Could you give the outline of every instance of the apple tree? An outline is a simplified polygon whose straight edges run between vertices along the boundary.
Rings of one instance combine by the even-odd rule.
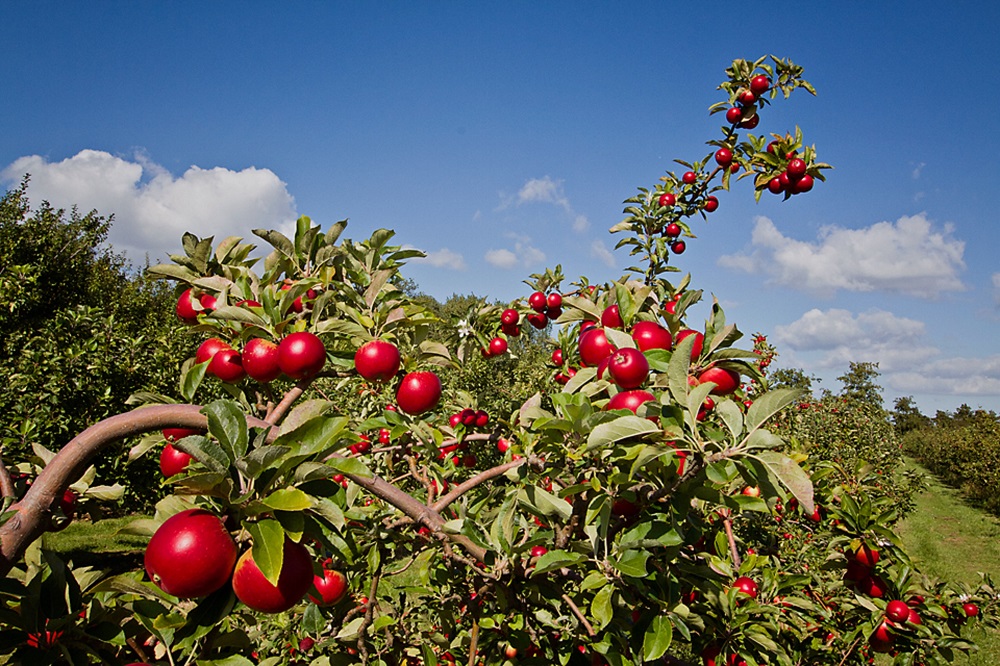
[[[796,64],[776,58],[734,62],[720,88],[725,99],[711,109],[726,119],[705,158],[687,161],[626,201],[625,219],[611,228],[635,263],[611,283],[569,282],[558,267],[529,277],[530,293],[504,307],[480,302],[449,319],[400,288],[402,266],[420,253],[392,243],[395,233],[382,229],[360,242],[343,237],[346,221],[324,230],[301,217],[291,238],[272,230],[252,231],[272,248],[259,268],[250,242],[183,235],[181,252],[149,273],[176,282],[176,314],[203,342],[182,367],[176,396],[138,394],[142,407],[88,427],[48,462],[22,498],[7,498],[0,537],[7,653],[21,664],[55,654],[66,660],[218,664],[634,664],[860,664],[885,651],[901,664],[948,662],[954,651],[971,648],[960,631],[969,616],[995,623],[997,601],[987,580],[979,589],[956,589],[918,576],[891,530],[893,514],[871,487],[864,464],[846,470],[812,456],[781,419],[801,402],[802,390],[768,389],[760,336],[748,350],[716,299],[703,326],[694,327],[686,313],[704,295],[673,264],[693,238],[690,223],[717,210],[720,196],[739,178],[751,181],[755,195],[797,196],[811,190],[827,168],[800,134],[752,134],[771,103],[809,85]],[[110,576],[70,569],[30,546],[61,512],[57,499],[109,442],[140,434],[132,456],[159,455],[169,494],[132,530],[150,535],[143,570]],[[523,327],[553,334],[546,384],[496,414],[476,407],[494,384],[448,386],[448,371],[476,363],[486,373],[516,353]],[[208,387],[223,388],[225,399],[200,400]]]

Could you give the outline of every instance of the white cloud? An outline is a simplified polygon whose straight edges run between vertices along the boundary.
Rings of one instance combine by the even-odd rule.
[[[587,217],[575,211],[564,191],[563,181],[547,177],[528,179],[515,196],[501,195],[501,203],[498,210],[502,210],[514,205],[520,206],[525,204],[538,203],[553,205],[563,210],[571,219],[571,228],[578,233],[583,233],[589,228],[590,223]]]
[[[926,165],[926,162],[918,162],[915,166],[911,174],[913,179],[916,180],[920,178],[922,174],[922,171]]]
[[[610,268],[614,268],[617,263],[614,256],[601,240],[594,240],[591,245],[591,256],[597,259]]]
[[[447,248],[442,248],[438,251],[425,251],[426,257],[413,260],[415,261],[429,264],[437,268],[453,270],[465,270],[467,265],[462,255]]]
[[[538,179],[532,179],[526,182],[517,195],[518,204],[533,202],[551,203],[560,207],[571,213],[572,209],[568,200],[563,191],[562,181],[557,181],[548,176]]]
[[[800,352],[820,352],[819,366],[825,368],[847,367],[850,362],[878,361],[883,372],[890,372],[911,367],[913,363],[923,362],[939,354],[937,349],[924,343],[926,330],[923,322],[898,316],[886,311],[876,309],[855,315],[849,311],[841,309],[820,310],[812,309],[790,325],[775,327],[774,341]]]
[[[944,292],[965,290],[958,273],[965,268],[963,257],[965,243],[952,237],[950,226],[936,232],[924,214],[902,217],[895,222],[879,222],[869,227],[856,230],[833,226],[822,229],[817,243],[800,241],[784,236],[768,218],[758,217],[752,235],[752,249],[748,252],[720,257],[719,265],[743,271],[768,275],[770,283],[808,290],[828,297],[838,290],[862,292],[879,291],[896,292],[924,298],[936,298]]]
[[[509,232],[504,235],[514,240],[514,249],[489,249],[484,256],[485,260],[490,264],[499,268],[509,269],[518,266],[529,267],[543,264],[547,258],[544,252],[531,244],[531,237]]]
[[[69,208],[75,205],[82,211],[96,210],[103,215],[115,215],[108,239],[116,249],[127,253],[133,261],[142,262],[147,252],[154,263],[164,260],[166,253],[180,253],[182,233],[189,231],[201,237],[215,236],[217,240],[232,235],[251,237],[250,229],[264,228],[294,231],[295,203],[285,184],[271,170],[252,167],[237,171],[219,167],[204,169],[193,166],[178,178],[141,155],[130,161],[98,150],[84,150],[57,163],[36,155],[21,157],[0,172],[0,180],[8,182],[18,180],[26,173],[30,173],[29,198],[36,203],[47,201],[57,208]]]
[[[518,264],[518,257],[512,251],[505,249],[494,249],[485,252],[485,260],[492,265],[501,268],[512,268]]]
[[[932,394],[962,396],[1000,395],[1000,354],[978,358],[943,357],[939,349],[928,343],[925,325],[921,322],[876,309],[857,314],[841,309],[819,310],[814,308],[789,325],[776,327],[773,340],[781,348],[786,347],[791,351],[782,356],[809,372],[826,370],[845,371],[851,362],[878,362],[881,375],[879,382],[886,388],[899,394]],[[817,361],[810,362],[811,355],[819,356]]]

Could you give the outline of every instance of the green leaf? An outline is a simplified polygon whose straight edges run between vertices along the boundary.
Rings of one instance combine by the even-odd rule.
[[[226,473],[232,461],[225,451],[211,440],[204,436],[188,436],[174,443],[175,448],[194,457],[211,471],[220,474]]]
[[[677,344],[671,355],[668,371],[669,387],[671,395],[678,404],[683,405],[687,404],[687,397],[689,389],[688,378],[691,352],[693,348],[696,336],[692,334],[687,336]]]
[[[297,488],[282,488],[275,491],[261,501],[266,505],[274,510],[291,511],[303,511],[312,507],[313,503],[311,497],[301,490]]]
[[[798,500],[806,515],[810,515],[815,511],[812,482],[807,474],[795,461],[781,453],[773,451],[762,451],[752,457],[759,461],[770,475],[778,479]]]
[[[286,446],[267,445],[253,450],[238,461],[236,466],[247,476],[253,478],[257,478],[263,470],[268,469],[275,462],[282,459],[284,455],[290,451],[290,448]]]
[[[267,580],[273,585],[277,586],[283,562],[283,553],[285,537],[285,533],[279,522],[274,519],[267,519],[245,525],[253,540],[252,557],[255,563]]]
[[[182,368],[182,372],[179,385],[180,392],[186,402],[193,402],[195,394],[205,375],[209,361],[199,364],[185,364]]]
[[[636,578],[643,578],[647,576],[648,572],[646,564],[650,556],[650,552],[643,550],[629,550],[624,552],[621,558],[614,562],[615,566],[623,575]]]
[[[539,557],[535,565],[532,575],[537,575],[565,567],[571,567],[587,560],[587,556],[583,554],[561,550],[552,550]]]
[[[238,459],[246,453],[248,445],[248,429],[245,415],[237,403],[227,400],[216,400],[205,407],[200,411],[208,417],[209,432],[216,438],[231,460]]]
[[[659,432],[659,426],[648,419],[633,415],[626,415],[612,421],[600,424],[593,429],[588,437],[587,444],[587,451],[604,447],[610,444],[633,437]]]
[[[613,617],[614,610],[612,602],[615,587],[611,584],[605,584],[597,593],[594,597],[591,603],[591,614],[595,621],[595,629],[599,631],[609,624]]]
[[[331,458],[326,461],[325,464],[344,474],[348,474],[364,478],[372,478],[374,474],[360,459],[353,457],[348,458]]]
[[[518,498],[519,502],[535,512],[545,516],[557,515],[564,521],[569,520],[572,514],[572,506],[564,500],[536,486],[526,486],[519,491]]]
[[[803,389],[788,388],[774,390],[754,399],[753,403],[746,414],[746,428],[750,431],[754,430],[776,413],[802,397],[805,393]]]
[[[647,662],[659,660],[665,653],[669,647],[672,641],[672,626],[668,616],[664,615],[656,615],[645,631],[643,642],[643,653],[644,661]]]
[[[734,440],[738,440],[743,432],[743,413],[734,401],[730,400],[722,400],[716,406],[715,413],[720,416],[726,426],[732,434]]]

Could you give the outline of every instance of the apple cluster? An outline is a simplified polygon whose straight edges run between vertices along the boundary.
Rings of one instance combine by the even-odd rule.
[[[286,335],[278,344],[263,338],[252,338],[243,345],[242,351],[232,348],[228,342],[218,338],[209,338],[200,345],[195,355],[196,363],[209,363],[205,372],[227,383],[235,383],[248,376],[261,383],[268,383],[283,375],[294,380],[310,379],[318,374],[326,364],[326,349],[319,337],[307,330]]]

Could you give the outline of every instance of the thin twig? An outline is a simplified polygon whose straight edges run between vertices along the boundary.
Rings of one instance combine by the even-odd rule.
[[[561,597],[569,606],[572,611],[584,627],[589,637],[593,638],[596,634],[592,626],[569,596],[564,592]]]

